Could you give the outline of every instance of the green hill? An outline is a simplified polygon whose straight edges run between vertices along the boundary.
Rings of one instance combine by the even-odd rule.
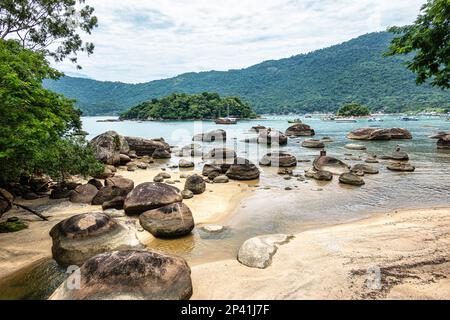
[[[284,59],[267,61],[241,70],[215,71],[182,74],[176,77],[139,84],[127,84],[116,82],[105,82],[79,78],[65,77],[57,81],[45,81],[46,87],[76,100],[85,115],[118,114],[144,101],[169,95],[174,92],[187,93],[216,92],[224,96],[238,96],[250,103],[255,110],[260,113],[308,112],[317,111],[335,111],[344,103],[357,102],[368,106],[372,111],[383,110],[388,112],[412,110],[428,107],[439,107],[450,108],[450,91],[443,91],[428,85],[416,86],[415,75],[406,69],[403,64],[407,57],[382,57],[393,35],[385,32],[367,34],[339,45]]]

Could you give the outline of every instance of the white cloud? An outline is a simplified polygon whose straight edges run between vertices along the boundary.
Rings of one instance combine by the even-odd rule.
[[[94,79],[129,82],[142,82],[174,76],[182,73],[215,70],[239,69],[270,59],[278,59],[310,51],[339,43],[369,32],[385,30],[388,26],[409,24],[414,20],[425,0],[253,0],[154,0],[150,1],[138,0],[86,0],[87,4],[93,6],[99,19],[99,28],[95,29],[92,35],[84,38],[95,43],[96,47],[94,54],[90,58],[79,55],[79,62],[83,67],[82,73]],[[67,72],[76,72],[75,68],[69,61],[55,66],[61,70]]]

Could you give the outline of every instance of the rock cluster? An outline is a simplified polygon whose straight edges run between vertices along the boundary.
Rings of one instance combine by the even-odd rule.
[[[401,128],[392,128],[388,129],[380,128],[361,128],[350,132],[347,136],[348,139],[357,140],[380,140],[403,139],[412,139],[412,135],[407,129]]]

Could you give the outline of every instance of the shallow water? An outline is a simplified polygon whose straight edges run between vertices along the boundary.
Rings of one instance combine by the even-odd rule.
[[[366,184],[361,187],[341,186],[335,177],[332,182],[285,180],[278,174],[276,169],[263,167],[261,177],[257,187],[251,188],[251,195],[243,200],[233,214],[218,222],[227,227],[223,233],[209,234],[196,227],[190,236],[172,240],[155,239],[149,244],[151,248],[180,255],[186,258],[191,265],[202,262],[234,258],[242,242],[253,236],[271,233],[295,233],[312,228],[360,219],[389,209],[427,207],[450,204],[450,152],[436,150],[436,141],[427,137],[436,132],[450,130],[450,122],[437,118],[423,118],[419,121],[409,122],[400,121],[393,117],[385,117],[385,122],[371,123],[361,119],[358,123],[339,123],[324,121],[317,118],[303,120],[317,131],[314,138],[329,137],[334,141],[326,144],[327,153],[344,161],[347,153],[357,155],[391,153],[397,144],[408,153],[416,171],[412,173],[397,173],[386,170],[387,160],[373,165],[380,169],[380,174],[364,176]],[[119,134],[149,138],[164,137],[167,142],[175,146],[182,146],[191,143],[192,134],[219,128],[227,130],[227,146],[235,149],[239,155],[246,157],[255,163],[269,150],[265,147],[239,142],[245,138],[254,135],[248,131],[251,127],[259,124],[284,131],[291,125],[287,123],[288,117],[273,117],[266,120],[242,121],[233,126],[217,125],[210,121],[199,122],[187,121],[140,122],[95,122],[108,117],[83,117],[83,129],[89,133],[89,139],[108,130],[116,130]],[[0,298],[17,299],[47,298],[65,277],[64,272],[58,268],[53,260],[44,260],[14,274],[0,282]],[[372,142],[356,141],[367,146],[367,151],[348,150],[342,147],[351,141],[346,139],[346,134],[353,129],[374,125],[382,127],[404,127],[412,132],[413,140],[405,140]],[[279,149],[295,155],[298,159],[313,160],[319,150],[302,148],[300,143],[306,138],[295,138]],[[296,170],[302,171],[311,168],[311,163],[298,163]],[[221,143],[202,143],[204,153]],[[170,160],[162,163],[162,167],[177,163],[180,158],[174,157]],[[358,161],[345,160],[349,164],[361,163]],[[202,158],[193,158],[198,165]],[[292,187],[290,191],[283,190],[287,186]]]
[[[228,227],[224,233],[216,235],[207,234],[197,227],[191,236],[175,240],[154,240],[150,247],[182,255],[192,263],[235,257],[241,243],[250,237],[266,233],[295,233],[314,227],[360,219],[388,209],[442,205],[448,205],[450,197],[450,152],[436,150],[436,141],[428,137],[436,131],[450,131],[450,123],[441,118],[422,118],[418,121],[404,122],[392,116],[385,116],[383,122],[370,122],[361,119],[356,123],[337,123],[316,118],[301,119],[316,130],[316,139],[327,136],[334,141],[326,144],[327,153],[344,161],[348,152],[354,155],[383,154],[392,152],[398,143],[409,155],[411,163],[417,167],[415,173],[396,173],[386,170],[387,160],[374,165],[380,169],[380,175],[365,175],[366,184],[361,187],[340,186],[336,178],[330,183],[312,181],[300,182],[294,179],[287,181],[277,174],[276,169],[263,167],[258,189],[254,188],[250,197],[244,200],[234,214],[220,223]],[[239,121],[237,125],[216,125],[212,121],[96,122],[107,117],[93,117],[83,118],[83,129],[89,133],[89,139],[108,130],[115,130],[120,134],[149,138],[164,137],[169,144],[176,146],[182,146],[190,143],[193,134],[220,128],[227,131],[227,146],[236,150],[238,154],[256,163],[269,151],[265,146],[244,143],[240,140],[256,135],[248,131],[252,126],[262,125],[284,131],[291,125],[286,120],[293,117],[278,116],[262,120]],[[377,141],[368,142],[360,141],[352,143],[366,144],[368,151],[345,150],[344,145],[352,142],[346,138],[347,133],[354,129],[375,125],[384,128],[403,127],[411,131],[413,140]],[[305,138],[289,139],[288,145],[279,148],[294,155],[299,159],[313,160],[319,150],[302,148],[301,143]],[[204,153],[222,143],[202,143]],[[311,163],[299,163],[297,169],[301,171],[311,167]],[[168,163],[177,163],[179,158],[173,157]],[[361,163],[359,161],[345,160],[349,164]],[[285,186],[289,186],[294,190],[284,191]],[[201,162],[200,158],[194,158],[195,163]]]

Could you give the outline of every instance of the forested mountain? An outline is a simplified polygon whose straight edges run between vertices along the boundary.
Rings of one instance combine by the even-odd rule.
[[[389,33],[381,32],[368,34],[338,45],[284,59],[267,61],[241,70],[215,71],[183,74],[173,78],[138,84],[127,84],[116,82],[104,82],[79,78],[65,77],[57,81],[45,81],[45,86],[68,97],[77,99],[77,103],[86,115],[117,114],[144,101],[165,96],[175,92],[186,93],[216,92],[224,96],[237,96],[250,103],[255,110],[260,113],[308,112],[317,111],[336,111],[343,103],[357,102],[368,106],[373,111],[383,110],[387,112],[404,111],[429,107],[439,107],[450,108],[450,91],[445,91],[426,85],[416,86],[414,74],[407,70],[403,64],[407,57],[383,57],[392,37]]]

